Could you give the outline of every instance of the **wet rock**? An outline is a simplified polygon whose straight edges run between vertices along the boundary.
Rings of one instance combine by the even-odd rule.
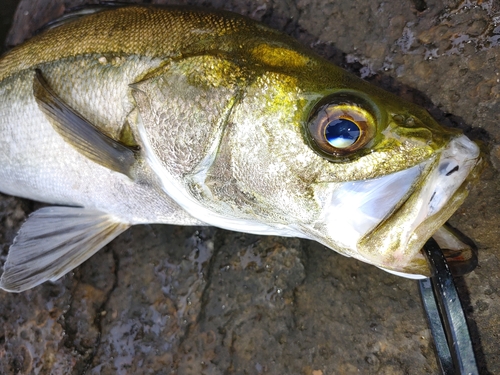
[[[394,374],[439,374],[430,333],[424,318],[416,282],[395,277],[373,267],[336,254],[315,243],[303,240],[253,236],[210,228],[141,226],[130,229],[69,275],[20,294],[0,293],[0,374],[26,374],[295,374],[314,375],[363,373]],[[500,294],[499,217],[500,213],[499,90],[500,71],[498,5],[494,0],[485,0],[474,5],[460,1],[379,1],[333,2],[324,0],[218,1],[156,1],[152,3],[186,3],[233,10],[284,30],[335,62],[393,92],[426,107],[443,124],[458,128],[490,149],[490,164],[462,207],[454,215],[451,223],[478,242],[480,267],[458,281],[482,373],[500,373],[499,326]],[[23,0],[8,40],[13,45],[69,8],[86,2],[75,0]],[[8,247],[25,217],[38,205],[18,198],[0,196],[0,260],[4,262]],[[4,14],[13,14],[7,8],[18,2],[9,0]]]
[[[491,162],[494,168],[498,171],[500,171],[500,145],[496,145],[492,148],[491,153]]]

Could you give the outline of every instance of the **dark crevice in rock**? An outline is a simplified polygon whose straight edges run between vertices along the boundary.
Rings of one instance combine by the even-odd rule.
[[[299,328],[298,315],[297,317],[298,301],[299,287],[304,284],[304,280],[300,285],[298,285],[293,289],[292,296],[292,305],[291,312],[293,328],[295,329]]]
[[[296,285],[293,289],[292,296],[292,305],[291,310],[292,322],[294,326],[293,328],[295,329],[299,328],[300,330],[298,319],[298,313],[297,309],[299,308],[299,288],[304,285],[307,279],[308,275],[308,267],[310,254],[309,253],[309,242],[306,240],[300,240],[300,254],[299,258],[303,266],[304,271],[304,275],[300,283]]]
[[[86,350],[79,345],[75,345],[81,333],[72,328],[69,322],[71,320],[71,316],[73,311],[73,300],[71,297],[70,304],[68,310],[64,312],[63,317],[61,320],[61,324],[65,333],[65,338],[63,343],[65,347],[77,353],[84,358],[88,354]]]
[[[38,208],[36,202],[26,199],[11,197],[0,193],[0,228],[3,228],[0,232],[0,261],[0,276],[3,271],[3,263],[7,257],[8,251],[21,226],[26,220],[28,216]]]
[[[111,248],[114,264],[114,279],[113,284],[111,288],[105,297],[104,301],[98,309],[96,309],[97,313],[94,319],[94,324],[98,330],[98,334],[91,353],[85,361],[81,375],[85,375],[87,371],[91,368],[93,361],[100,347],[102,336],[103,326],[102,322],[102,318],[105,316],[106,308],[112,295],[114,291],[118,285],[118,277],[119,267],[120,263],[118,255],[113,248]]]
[[[196,320],[197,324],[205,319],[206,313],[206,308],[209,301],[209,297],[210,287],[212,283],[212,279],[214,271],[216,258],[222,246],[222,240],[220,241],[221,243],[217,243],[218,237],[217,235],[218,231],[216,231],[212,238],[214,243],[214,249],[207,265],[205,277],[205,284],[201,293],[200,300],[200,310]]]
[[[204,272],[205,284],[201,293],[200,300],[200,309],[194,323],[188,324],[180,336],[178,342],[178,347],[181,349],[185,341],[189,336],[190,331],[192,330],[194,325],[197,325],[205,319],[205,313],[209,300],[209,293],[210,287],[212,283],[212,276],[214,271],[215,265],[214,265],[216,257],[218,253],[218,249],[223,245],[216,244],[217,236],[217,231],[212,235],[212,239],[214,242],[214,249],[211,255],[206,268],[206,274]],[[205,241],[208,239],[204,237],[202,240]]]
[[[63,313],[59,319],[59,323],[62,327],[65,335],[65,338],[63,344],[66,348],[73,350],[83,356],[86,354],[78,349],[74,343],[78,332],[71,328],[69,323],[71,319],[72,310],[73,304],[73,299],[74,293],[77,288],[80,281],[78,275],[78,271],[76,271],[72,281],[71,290],[69,294],[69,300],[67,305],[67,309],[64,310]]]
[[[469,290],[463,277],[456,277],[454,280],[464,312],[469,330],[476,361],[481,374],[491,374],[487,368],[487,363],[482,344],[481,339],[475,318],[474,317],[474,308],[472,304]]]
[[[218,331],[223,334],[222,342],[226,341],[227,334],[231,334],[231,341],[228,349],[229,355],[229,360],[227,368],[224,371],[224,375],[230,375],[234,374],[235,367],[234,360],[236,356],[237,358],[238,352],[235,346],[238,336],[235,332],[241,331],[240,330],[245,323],[246,322],[242,322],[235,324],[235,319],[231,316],[224,324],[220,329],[224,332]],[[228,327],[228,329],[225,328]]]
[[[233,334],[231,338],[231,343],[229,349],[229,365],[227,369],[226,369],[224,373],[225,375],[229,375],[234,373],[234,359],[236,351],[235,349],[236,335]]]
[[[415,8],[418,12],[422,12],[424,11],[428,8],[425,0],[412,0],[413,3]]]
[[[443,125],[448,126],[459,129],[466,135],[473,140],[482,142],[482,143],[487,145],[492,143],[492,137],[488,131],[482,128],[474,127],[468,124],[460,117],[456,115],[449,113],[436,113],[430,111],[431,115],[435,116],[438,121]]]
[[[289,35],[291,35],[298,27],[298,19],[288,18],[283,28],[283,31]]]

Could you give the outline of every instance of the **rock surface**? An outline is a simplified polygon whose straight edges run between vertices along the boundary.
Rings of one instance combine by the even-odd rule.
[[[0,374],[301,374],[305,375],[358,374],[439,374],[432,339],[423,312],[416,282],[392,276],[376,268],[339,255],[315,243],[303,240],[256,236],[203,227],[141,226],[130,229],[69,275],[20,294],[0,293]],[[495,0],[472,1],[444,0],[366,0],[348,1],[312,0],[194,1],[147,1],[151,3],[185,3],[235,11],[287,32],[332,61],[397,94],[423,105],[443,124],[461,129],[469,136],[484,143],[490,162],[467,201],[452,218],[451,223],[478,242],[480,266],[473,273],[457,280],[473,337],[481,374],[500,374],[500,227],[500,48],[500,7]],[[61,0],[21,0],[6,45],[19,44],[44,23],[61,15],[68,8],[97,1]],[[20,224],[39,204],[2,195],[0,199],[0,241],[2,262]],[[7,26],[18,1],[8,0],[0,12]]]

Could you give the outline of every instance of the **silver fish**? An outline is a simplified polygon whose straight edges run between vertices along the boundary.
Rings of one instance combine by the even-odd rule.
[[[11,246],[0,283],[1,289],[20,292],[48,280],[55,280],[76,267],[132,225],[154,223],[185,225],[210,225],[250,233],[300,237],[316,240],[332,249],[400,275],[419,278],[430,273],[420,248],[431,235],[447,237],[441,227],[465,199],[469,182],[476,176],[481,157],[478,146],[457,131],[442,128],[421,108],[366,83],[308,51],[291,38],[237,14],[179,7],[163,8],[133,6],[96,12],[83,17],[70,17],[0,58],[0,192],[53,204],[30,215]]]

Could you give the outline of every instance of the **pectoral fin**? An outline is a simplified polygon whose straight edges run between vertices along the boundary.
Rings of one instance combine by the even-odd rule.
[[[40,109],[49,119],[54,128],[65,141],[72,145],[75,149],[88,158],[97,163],[109,169],[113,170],[131,177],[131,171],[132,167],[136,161],[134,147],[128,147],[105,134],[94,126],[80,114],[68,105],[53,91],[44,78],[40,70],[36,70],[33,82],[33,88],[34,96]]]
[[[119,221],[110,215],[99,211],[76,207],[46,207],[33,212],[22,226],[9,251],[0,282],[0,288],[12,292],[20,292],[38,285],[48,280],[54,281],[79,265],[128,228],[128,224]]]

